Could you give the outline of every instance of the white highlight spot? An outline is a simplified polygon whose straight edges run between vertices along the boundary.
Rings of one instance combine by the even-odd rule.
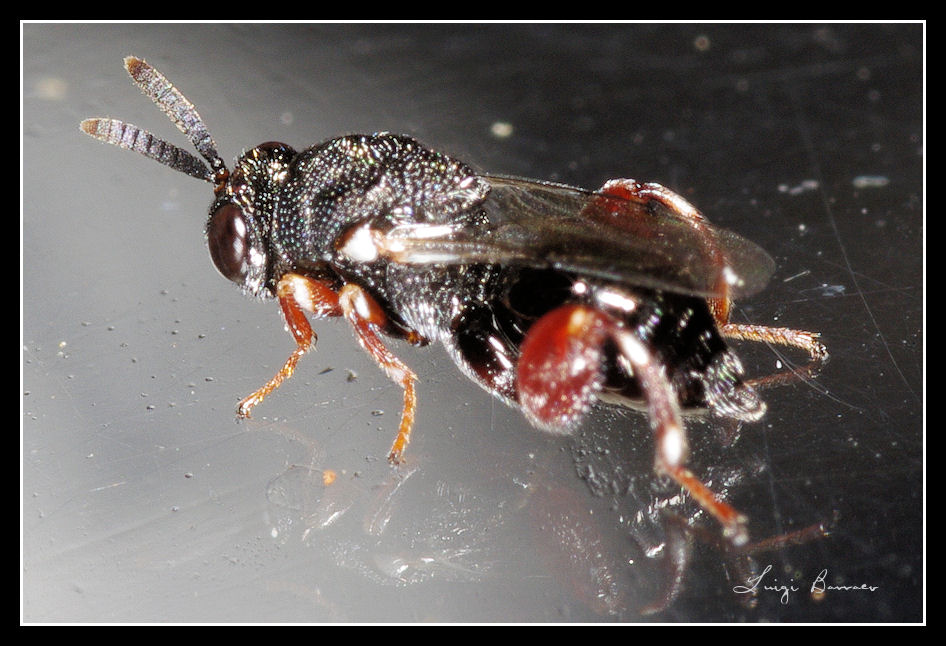
[[[816,190],[820,187],[820,183],[816,180],[812,179],[806,179],[796,186],[792,187],[787,184],[781,184],[777,187],[779,192],[786,193],[790,195],[798,195],[810,191]]]
[[[722,270],[723,277],[726,283],[731,286],[741,286],[744,282],[732,268],[728,265],[725,265]]]
[[[293,276],[290,278],[293,300],[305,310],[311,312],[315,312],[315,305],[306,280],[301,277]]]
[[[351,231],[346,237],[344,243],[338,250],[351,259],[360,262],[370,262],[376,260],[378,256],[378,249],[374,242],[370,226],[366,223]]]
[[[611,290],[603,290],[595,294],[598,302],[604,305],[610,306],[625,312],[631,312],[636,309],[637,303],[635,299],[620,292]]]
[[[669,466],[677,466],[682,462],[685,449],[685,444],[684,435],[679,426],[672,425],[667,427],[664,434],[662,444],[662,455]]]
[[[498,138],[502,139],[510,137],[513,134],[514,128],[511,123],[500,121],[492,123],[490,130],[492,135]]]
[[[650,361],[650,357],[642,343],[629,332],[624,331],[617,336],[617,340],[623,353],[633,366],[644,366],[648,365]]]
[[[386,237],[390,239],[402,238],[415,239],[428,239],[443,238],[455,233],[458,227],[452,224],[447,224],[435,225],[420,223],[409,223],[392,228]]]
[[[885,176],[872,176],[862,175],[854,178],[852,182],[853,186],[858,189],[871,188],[881,188],[886,187],[889,183],[889,178]]]
[[[353,304],[357,313],[360,318],[367,320],[372,318],[371,308],[367,300],[362,292],[358,290],[355,296]]]

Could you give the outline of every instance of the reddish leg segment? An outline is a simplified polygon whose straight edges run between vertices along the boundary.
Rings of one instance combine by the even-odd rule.
[[[565,305],[545,314],[531,327],[522,344],[516,372],[517,398],[524,412],[533,424],[550,432],[569,433],[591,404],[603,381],[602,368],[603,350],[613,319],[608,315],[585,306]]]
[[[565,305],[543,316],[529,331],[523,344],[517,372],[517,387],[519,402],[528,417],[538,425],[547,429],[567,432],[593,399],[601,386],[602,354],[605,341],[611,339],[631,367],[632,376],[638,380],[647,403],[656,443],[655,469],[668,475],[688,491],[697,502],[723,525],[725,534],[736,545],[743,545],[748,538],[745,526],[746,518],[722,500],[685,467],[687,448],[685,431],[675,393],[665,374],[663,366],[646,346],[617,319],[606,313],[581,305]]]
[[[715,289],[720,296],[707,299],[707,303],[721,333],[725,337],[794,347],[808,352],[811,362],[799,372],[815,373],[818,367],[828,359],[828,353],[824,345],[819,342],[817,333],[793,329],[729,323],[731,304],[728,284],[721,275]],[[643,205],[656,201],[673,215],[688,223],[704,235],[706,252],[719,268],[727,266],[724,251],[719,248],[704,216],[698,209],[676,193],[657,183],[641,183],[631,179],[614,179],[605,183],[599,191],[604,194],[611,195]],[[797,377],[797,371],[749,380],[747,384],[753,386],[772,386]]]
[[[643,205],[654,202],[658,203],[673,215],[688,223],[703,235],[705,242],[705,251],[721,270],[727,265],[725,255],[716,243],[705,216],[694,206],[678,194],[657,183],[642,183],[632,179],[613,179],[605,183],[599,191],[604,194],[611,195]],[[706,300],[718,325],[724,325],[728,320],[730,308],[729,286],[721,273],[714,289],[719,296]]]
[[[387,375],[404,389],[404,400],[400,427],[388,457],[391,462],[398,463],[409,440],[416,409],[415,374],[384,346],[378,331],[387,327],[388,321],[381,306],[363,289],[353,284],[344,285],[336,294],[330,286],[310,277],[289,273],[280,280],[277,286],[277,296],[289,331],[297,346],[283,366],[269,382],[239,403],[237,413],[239,418],[248,418],[252,409],[294,373],[298,360],[316,344],[317,336],[311,328],[306,313],[311,313],[317,318],[343,315],[352,326],[359,343],[378,364]],[[411,334],[407,334],[408,341],[413,338]]]
[[[339,304],[343,314],[352,326],[359,343],[377,363],[389,378],[400,385],[404,392],[402,414],[398,434],[387,457],[394,465],[400,463],[403,452],[409,442],[417,404],[415,387],[416,375],[383,344],[378,332],[386,326],[388,321],[381,306],[362,288],[353,284],[347,284],[339,291]]]
[[[792,329],[743,324],[727,324],[720,327],[720,333],[727,338],[793,347],[808,352],[809,362],[802,366],[792,366],[778,372],[745,380],[745,386],[757,389],[766,388],[793,383],[813,377],[819,372],[829,356],[826,347],[820,342],[818,333]]]
[[[729,323],[720,327],[720,333],[729,338],[782,345],[793,347],[806,351],[809,355],[812,362],[823,362],[829,357],[826,347],[817,339],[821,336],[817,333],[787,328],[770,327],[758,325]]]
[[[310,312],[318,318],[339,315],[341,311],[338,304],[338,296],[329,286],[314,279],[297,274],[288,273],[277,284],[277,296],[289,331],[296,343],[296,347],[283,366],[268,383],[238,403],[237,414],[239,418],[249,418],[252,409],[261,402],[284,381],[292,375],[300,358],[314,346],[318,337],[311,328],[305,312]]]
[[[660,363],[639,339],[625,329],[616,329],[613,337],[623,355],[627,358],[646,398],[652,426],[655,432],[657,445],[655,461],[657,470],[667,474],[687,490],[700,505],[723,525],[725,535],[737,546],[747,543],[746,517],[722,500],[690,471],[685,466],[687,448],[685,431],[675,394]]]

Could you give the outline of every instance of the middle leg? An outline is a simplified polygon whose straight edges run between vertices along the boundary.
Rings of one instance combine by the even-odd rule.
[[[378,332],[387,326],[388,320],[382,308],[367,292],[357,285],[348,283],[339,292],[339,304],[343,314],[351,325],[359,343],[391,380],[400,385],[403,390],[403,407],[398,433],[387,458],[392,464],[399,464],[405,449],[410,440],[417,404],[415,386],[416,374],[411,370],[385,346]]]

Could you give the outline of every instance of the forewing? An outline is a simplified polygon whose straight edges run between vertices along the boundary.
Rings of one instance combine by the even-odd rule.
[[[386,234],[384,244],[394,261],[411,264],[461,264],[484,263],[548,267],[633,285],[700,296],[723,296],[728,285],[730,296],[744,296],[762,289],[774,270],[774,262],[760,247],[734,233],[711,226],[703,219],[698,224],[674,213],[657,201],[637,202],[612,195],[530,180],[487,176],[491,191],[481,206],[488,221],[482,228],[414,225],[395,228]]]

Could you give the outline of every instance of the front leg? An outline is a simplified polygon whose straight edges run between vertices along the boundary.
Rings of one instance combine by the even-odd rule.
[[[298,274],[290,273],[282,277],[277,285],[277,296],[288,330],[296,343],[296,348],[273,378],[262,387],[238,403],[237,416],[242,419],[249,418],[252,409],[261,402],[284,381],[292,375],[300,358],[316,345],[317,337],[307,320],[306,311],[319,318],[340,315],[339,296],[330,286],[315,279]]]

